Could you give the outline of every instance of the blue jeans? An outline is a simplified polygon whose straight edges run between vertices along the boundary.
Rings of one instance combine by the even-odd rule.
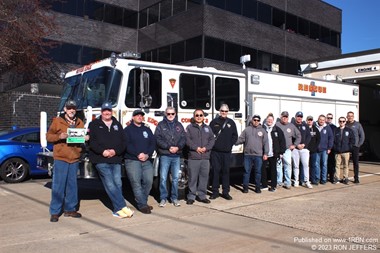
[[[100,177],[106,192],[110,199],[114,208],[113,211],[116,212],[120,210],[124,207],[126,207],[126,203],[122,193],[121,169],[121,164],[99,163],[95,165]]]
[[[291,186],[291,180],[292,166],[291,161],[292,163],[291,157],[292,159],[292,151],[289,149],[287,149],[283,155],[282,159],[280,159],[280,163],[277,163],[277,181],[278,185],[282,185],[283,181],[283,173],[285,176],[285,180],[284,184],[287,186]]]
[[[140,209],[147,206],[148,197],[152,187],[153,179],[153,172],[154,174],[152,163],[149,161],[142,162],[140,161],[127,159],[125,164],[126,172],[131,184],[132,190],[133,190],[138,209]]]
[[[160,157],[160,187],[159,185],[160,193],[160,198],[161,200],[165,199],[166,200],[168,196],[167,185],[167,181],[169,169],[172,177],[171,196],[171,201],[179,199],[178,198],[178,181],[180,166],[180,157],[178,156],[173,156],[175,157],[169,156],[164,155]]]
[[[327,151],[316,152],[315,167],[315,182],[313,183],[318,183],[319,181],[323,184],[327,182],[327,170],[328,156]]]
[[[72,163],[68,163],[60,160],[54,160],[54,168],[52,182],[52,192],[51,196],[50,211],[49,209],[51,215],[60,215],[62,212],[62,206],[64,206],[64,211],[76,211],[78,203],[78,198],[77,175],[79,167],[79,162]]]
[[[254,165],[255,169],[255,183],[256,189],[260,189],[261,179],[261,171],[263,160],[262,156],[244,155],[244,169],[245,169],[243,177],[243,187],[248,187],[250,179],[252,164]]]

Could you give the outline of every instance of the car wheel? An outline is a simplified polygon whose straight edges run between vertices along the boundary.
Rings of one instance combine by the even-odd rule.
[[[0,174],[3,180],[8,183],[18,183],[23,181],[28,176],[29,172],[29,165],[23,160],[19,158],[10,158],[3,163],[0,169]]]

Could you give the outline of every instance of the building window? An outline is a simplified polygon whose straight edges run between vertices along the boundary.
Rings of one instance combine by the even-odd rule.
[[[138,13],[136,11],[132,11],[130,10],[124,9],[123,24],[123,26],[136,29],[137,27]]]
[[[184,62],[185,60],[185,42],[183,41],[181,42],[177,42],[179,43],[172,44],[171,49],[171,63],[176,64],[174,63]]]
[[[242,11],[243,16],[245,16],[249,18],[255,19],[256,21],[257,17],[257,1],[255,0],[243,0],[243,4]]]
[[[320,40],[320,26],[312,22],[310,22],[310,37],[311,39]]]
[[[202,36],[199,36],[194,38],[186,40],[185,49],[186,50],[185,59],[187,61],[200,58],[202,57]]]
[[[143,28],[143,27],[147,26],[148,22],[147,20],[148,16],[148,9],[144,9],[146,10],[142,10],[139,14],[139,28]]]
[[[226,42],[225,43],[225,60],[226,62],[239,65],[240,63],[240,57],[242,56],[241,51],[241,46],[237,44]]]
[[[159,4],[156,4],[148,8],[148,25],[153,24],[157,22],[158,22],[159,18]]]
[[[104,3],[100,3],[96,1],[90,0],[86,1],[85,2],[85,15],[89,18],[94,20],[103,21],[104,17]]]
[[[331,44],[331,38],[330,31],[329,29],[322,26],[321,27],[321,41],[328,44]]]
[[[205,37],[204,54],[206,55],[203,57],[220,61],[224,61],[224,41],[219,39],[209,37]]]
[[[271,69],[271,54],[264,52],[259,50],[258,53],[258,69],[267,70],[265,71],[270,71]]]
[[[310,31],[309,24],[310,22],[304,19],[300,18],[298,18],[298,33],[305,36],[309,37]]]
[[[257,54],[257,50],[252,48],[246,47],[242,47],[242,55],[250,55],[251,61],[245,63],[246,67],[253,68],[257,68],[257,58],[258,60]]]
[[[221,9],[225,9],[225,0],[206,0],[206,2],[207,4]]]
[[[162,0],[160,4],[160,20],[166,19],[167,18],[171,16],[172,16],[172,0]]]
[[[186,0],[173,0],[173,15],[175,15],[182,12],[186,11]]]
[[[109,5],[105,5],[104,22],[122,26],[123,24],[123,9],[118,7]]]
[[[164,46],[166,47],[159,48],[158,51],[158,62],[165,63],[170,63],[170,46]]]
[[[289,13],[286,13],[286,31],[293,33],[297,33],[298,32],[297,21],[297,16],[293,15]]]
[[[274,8],[273,8],[272,25],[284,30],[285,28],[285,12],[281,10]]]
[[[226,0],[226,10],[240,15],[242,14],[242,0]]]
[[[260,2],[258,2],[258,21],[268,24],[271,24],[272,18],[272,10],[271,6],[268,5]]]

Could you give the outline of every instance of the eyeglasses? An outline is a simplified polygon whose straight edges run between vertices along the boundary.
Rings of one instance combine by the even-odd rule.
[[[228,110],[220,110],[220,112],[228,112]]]
[[[168,116],[173,115],[175,115],[175,113],[167,113]]]
[[[314,121],[311,119],[307,119],[307,121]]]
[[[347,121],[344,121],[340,120],[339,123],[345,123]]]
[[[304,117],[302,116],[296,116],[302,118]]]
[[[333,117],[327,117],[327,119],[333,119]]]
[[[288,118],[288,116],[281,116],[284,118]]]
[[[76,110],[76,107],[73,107],[69,106],[65,108],[68,110]]]
[[[252,120],[255,122],[260,122],[260,120],[254,119]]]
[[[201,114],[196,114],[195,117],[203,117],[205,115]]]

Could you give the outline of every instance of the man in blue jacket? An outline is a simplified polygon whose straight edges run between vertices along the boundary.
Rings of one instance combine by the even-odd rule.
[[[311,177],[312,184],[317,185],[320,183],[324,185],[327,181],[327,165],[328,155],[333,147],[334,137],[331,128],[325,123],[326,119],[325,115],[320,115],[316,124],[316,126],[320,133],[320,142],[317,151],[316,155],[315,166],[314,165],[315,170]]]
[[[134,110],[132,117],[132,123],[123,130],[126,136],[126,143],[125,164],[127,175],[131,183],[132,190],[133,190],[138,209],[145,214],[151,214],[152,207],[147,204],[149,195],[153,181],[153,167],[150,159],[156,147],[156,140],[151,130],[143,124],[143,120],[144,112],[140,110]]]
[[[157,150],[160,157],[160,187],[159,185],[160,193],[160,207],[164,207],[166,204],[168,196],[167,183],[167,179],[170,168],[171,178],[172,176],[171,189],[171,201],[175,207],[179,207],[180,205],[178,198],[178,181],[180,166],[180,157],[182,150],[186,143],[185,131],[181,123],[176,118],[176,110],[172,106],[165,109],[165,118],[156,126],[155,134],[157,145]]]
[[[343,177],[342,182],[347,185],[349,181],[348,178],[348,167],[350,154],[355,144],[355,137],[353,132],[350,128],[346,127],[346,117],[339,117],[339,127],[335,128],[334,135],[334,148],[336,155],[335,154],[336,165],[334,179],[334,184],[339,183],[340,179],[340,167],[343,163]]]
[[[132,217],[133,211],[128,208],[125,200],[122,194],[121,167],[122,159],[125,148],[125,140],[122,126],[112,115],[112,104],[108,102],[104,102],[101,108],[101,116],[90,123],[88,130],[90,138],[89,145],[89,156],[91,163],[95,165],[105,189],[113,205],[114,210],[113,213],[114,217],[123,218]]]

